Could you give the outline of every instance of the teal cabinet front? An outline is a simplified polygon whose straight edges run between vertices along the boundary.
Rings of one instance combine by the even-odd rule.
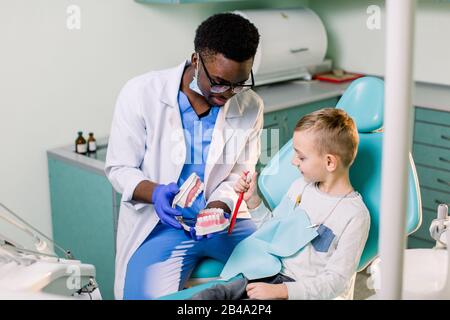
[[[429,228],[432,220],[437,217],[437,206],[442,203],[450,204],[450,112],[440,111],[416,107],[415,115],[413,145],[413,156],[416,166],[421,194],[423,219],[421,227],[412,235],[409,238],[408,246],[412,248],[421,248],[432,247],[436,244],[429,234]]]
[[[114,299],[113,292],[115,260],[115,231],[117,218],[116,214],[117,196],[111,185],[105,176],[49,155],[48,159],[49,179],[51,202],[53,233],[54,240],[64,248],[70,250],[76,259],[80,260],[84,263],[93,264],[96,268],[96,277],[103,299]]]

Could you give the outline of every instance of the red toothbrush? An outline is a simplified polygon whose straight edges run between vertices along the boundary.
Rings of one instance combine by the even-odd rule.
[[[228,234],[231,234],[235,224],[237,215],[238,212],[243,199],[244,193],[245,192],[241,192],[239,195],[231,220],[230,225],[228,230]],[[244,173],[244,174],[247,180],[248,183],[248,176],[247,178],[249,171],[245,172]]]

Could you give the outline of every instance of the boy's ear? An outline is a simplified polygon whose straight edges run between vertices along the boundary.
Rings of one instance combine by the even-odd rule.
[[[338,159],[335,155],[329,154],[328,153],[325,157],[326,161],[326,167],[329,172],[333,172],[337,169],[338,163]]]

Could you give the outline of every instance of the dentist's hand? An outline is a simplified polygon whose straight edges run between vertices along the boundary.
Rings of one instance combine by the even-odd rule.
[[[172,203],[175,196],[179,191],[179,189],[176,183],[171,183],[167,185],[161,184],[157,185],[153,191],[152,197],[152,201],[154,205],[155,210],[162,223],[169,225],[177,229],[182,229],[181,224],[176,220],[175,216],[179,216],[182,214],[172,207]]]

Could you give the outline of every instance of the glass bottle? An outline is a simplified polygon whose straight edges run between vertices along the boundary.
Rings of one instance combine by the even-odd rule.
[[[96,140],[94,137],[94,135],[91,131],[89,134],[88,143],[88,152],[91,153],[96,152],[97,149]]]
[[[81,154],[86,154],[87,152],[87,143],[83,136],[82,135],[82,131],[78,131],[78,136],[75,142],[75,152]]]

